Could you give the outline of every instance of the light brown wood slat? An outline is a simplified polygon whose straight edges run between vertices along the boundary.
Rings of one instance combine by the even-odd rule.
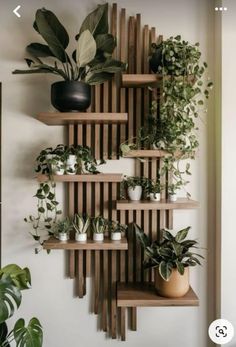
[[[144,213],[144,221],[143,219],[144,228],[143,228],[146,233],[150,236],[151,236],[150,229],[151,224],[150,221],[150,211],[145,210]],[[144,164],[144,177],[149,178],[149,161],[145,161]],[[144,280],[145,281],[149,281],[149,271],[145,270],[143,274]]]
[[[148,74],[149,70],[148,58],[150,46],[149,45],[149,26],[147,25],[145,25],[143,31],[143,74]],[[143,92],[144,94],[144,122],[143,122],[145,126],[147,122],[146,123],[147,116],[149,113],[149,96],[150,92],[149,92],[148,88],[145,88]]]
[[[94,275],[94,313],[98,315],[99,307],[100,287],[100,251],[97,251],[96,249],[95,253],[94,264],[95,264]]]
[[[129,51],[128,58],[128,72],[129,74],[134,72],[135,68],[134,60],[135,58],[135,20],[134,16],[129,18],[128,31],[128,53]],[[132,139],[133,135],[134,137],[134,131],[133,133],[134,127],[134,90],[129,88],[128,93],[128,139]]]
[[[117,271],[117,252],[115,251],[111,251],[111,333],[112,339],[115,339],[117,334],[117,315],[116,296],[116,291]]]
[[[68,186],[68,212],[70,217],[72,217],[74,215],[75,205],[75,194],[74,183],[69,183]],[[76,278],[75,277],[75,251],[73,250],[71,251],[69,251],[69,277],[72,279]],[[69,125],[68,128],[68,141],[69,145],[75,144],[74,143],[74,127],[73,125]]]
[[[91,216],[92,214],[92,205],[91,207],[92,201],[92,183],[87,183],[86,186],[86,212],[88,216]],[[85,252],[86,262],[86,277],[90,277],[91,275],[91,251],[87,251]],[[86,128],[86,145],[91,148],[92,142],[92,129],[91,125],[87,125]],[[88,230],[87,235],[88,238],[92,238],[90,237],[92,236],[90,230]]]
[[[114,112],[108,112],[108,109],[103,112],[96,112],[76,113],[72,112],[68,113],[42,113],[38,114],[36,118],[43,123],[50,126],[69,125],[69,124],[74,125],[81,124],[89,125],[99,123],[99,124],[126,123],[127,121],[127,115],[125,112],[121,113]],[[104,82],[104,86],[108,86],[108,82]],[[106,101],[104,96],[104,102],[109,101],[107,96]]]
[[[167,228],[172,229],[173,229],[173,210],[170,210],[166,211],[166,212]],[[171,182],[172,184],[172,176],[170,172],[168,175],[168,186]]]
[[[78,268],[77,266],[78,272],[77,276],[78,286],[78,294],[79,298],[83,298],[84,294],[84,271],[83,256],[83,252],[84,251],[80,250],[78,252]]]
[[[98,183],[105,182],[121,182],[123,179],[123,174],[82,174],[80,175],[60,175],[62,176],[57,175],[53,176],[53,180],[57,182],[100,182]],[[37,180],[40,182],[45,182],[49,180],[49,179],[48,175],[39,174],[38,176],[37,174]]]
[[[108,279],[109,275],[108,260],[108,251],[103,251],[103,292],[102,313],[102,327],[103,331],[108,331],[108,294],[109,296],[108,289]],[[109,212],[108,208],[109,194],[109,184],[104,182],[103,187],[103,216],[104,218],[108,218]]]
[[[128,243],[126,238],[124,237],[119,241],[111,241],[110,238],[105,238],[103,242],[94,242],[93,240],[89,240],[89,239],[85,242],[77,242],[74,240],[70,240],[66,242],[61,242],[57,239],[53,237],[51,237],[43,243],[43,248],[45,249],[58,250],[101,250],[99,251],[108,250],[127,250],[128,248]]]
[[[103,292],[102,311],[102,328],[104,332],[108,331],[108,294],[109,296],[108,289],[108,275],[109,277],[108,268],[108,251],[103,251]]]
[[[142,44],[141,25],[141,15],[137,13],[136,20],[136,72],[137,74],[141,73],[142,65],[142,55],[143,49]],[[137,88],[136,91],[136,113],[135,111],[136,123],[135,135],[136,137],[138,133],[141,126],[142,106],[142,92],[140,88]]]
[[[165,226],[165,211],[163,211],[161,210],[159,214],[160,216],[159,224],[159,228],[160,230],[164,228]],[[161,184],[165,186],[166,184],[166,180],[164,176],[162,174],[161,177]],[[166,192],[164,189],[161,194],[161,199],[166,199]],[[159,166],[160,170],[160,173],[162,169],[164,164],[163,165],[163,160],[160,160]],[[159,235],[158,236],[159,238]]]
[[[100,126],[99,124],[95,124],[95,157],[96,159],[100,159],[100,140],[101,142],[100,133]],[[101,101],[101,86],[99,85],[95,85],[95,110],[96,112],[100,112],[101,108],[100,99]]]
[[[136,282],[140,282],[141,280],[142,259],[141,252],[141,246],[138,240],[135,237],[136,249],[135,265],[136,267]],[[141,211],[136,211],[136,221],[137,225],[141,226]]]
[[[126,40],[127,42],[126,33],[126,11],[123,7],[121,10],[120,19],[120,59],[123,63],[127,61],[126,47]],[[126,108],[126,92],[125,88],[121,88],[120,91],[120,112],[125,112]],[[126,139],[126,125],[121,125],[120,128],[120,143],[123,143]]]
[[[116,112],[117,110],[117,79],[115,75],[112,80],[112,87],[111,91],[112,95],[111,102],[112,106],[112,112]],[[114,3],[112,6],[111,19],[111,32],[116,38],[117,34],[117,4]],[[112,142],[111,140],[112,146],[112,159],[116,159],[117,157],[117,142],[118,138],[117,137],[117,133],[118,129],[116,124],[112,125]],[[113,53],[113,58],[116,59],[117,57],[117,49],[115,49]]]
[[[108,149],[109,141],[109,128],[107,124],[104,124],[103,127],[103,157],[105,160],[108,159],[109,147]],[[103,85],[103,110],[104,112],[108,112],[109,108],[109,82],[105,82]]]
[[[120,310],[121,314],[121,341],[125,341],[126,339],[126,309],[123,307],[121,307],[121,312]]]
[[[198,306],[199,302],[198,298],[194,291],[190,288],[189,292],[183,297],[177,298],[167,298],[158,296],[152,284],[130,284],[118,283],[117,290],[117,305],[120,307],[153,307],[176,306]]]
[[[176,202],[171,202],[168,200],[162,200],[159,202],[153,202],[148,199],[148,200],[133,201],[127,200],[117,200],[116,203],[116,208],[121,211],[124,210],[132,211],[151,210],[157,211],[158,210],[162,211],[166,210],[189,209],[196,209],[199,207],[199,203],[196,201],[190,199],[184,198],[178,198]]]
[[[125,251],[121,251],[120,254],[120,282],[125,282],[126,278],[126,253]],[[120,223],[123,225],[125,225],[126,221],[125,220],[125,211],[121,211],[120,216]]]
[[[131,310],[131,329],[132,331],[136,331],[137,329],[137,309],[136,307],[132,307]]]
[[[158,227],[158,211],[151,211],[152,219],[151,233],[151,237],[153,241],[157,239]],[[157,176],[157,163],[156,159],[152,159],[151,164],[151,178],[155,180],[156,180]],[[150,277],[150,281],[153,281],[154,279],[154,272],[152,271],[149,272]]]

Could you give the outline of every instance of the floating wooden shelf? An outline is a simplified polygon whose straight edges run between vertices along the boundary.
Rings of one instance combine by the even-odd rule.
[[[126,238],[122,238],[121,241],[111,241],[110,239],[106,238],[105,238],[103,242],[95,242],[92,240],[88,240],[85,242],[77,242],[74,240],[70,240],[66,242],[62,242],[57,239],[53,237],[43,242],[43,248],[49,250],[103,250],[127,250],[128,248],[128,244]]]
[[[65,113],[56,112],[54,113],[40,113],[37,115],[37,119],[47,125],[53,126],[57,125],[80,124],[110,124],[125,123],[128,121],[128,117],[127,113],[73,113],[75,112]]]
[[[123,74],[122,77],[122,85],[123,87],[132,88],[142,88],[150,86],[151,87],[158,87],[163,79],[163,75],[159,74]],[[194,76],[188,76],[188,80],[192,82],[194,82]],[[170,76],[165,76],[165,78],[169,79],[172,77]],[[181,76],[179,76],[179,78],[184,78]]]
[[[53,180],[57,182],[99,182],[97,183],[107,182],[107,183],[111,182],[115,183],[116,182],[121,182],[123,178],[123,174],[107,174],[103,173],[105,174],[91,174],[71,175],[55,175],[53,176]],[[45,182],[49,179],[47,175],[39,174],[36,179],[40,182]]]
[[[162,150],[155,149],[149,150],[145,150],[139,149],[141,150],[132,150],[127,153],[128,154],[123,155],[123,157],[128,158],[159,158],[168,156],[172,156],[173,154],[169,152]],[[180,151],[176,151],[173,156],[177,158],[182,156],[182,152]]]
[[[118,210],[165,210],[186,209],[194,209],[199,207],[199,203],[196,201],[185,198],[180,198],[175,202],[171,202],[168,200],[162,200],[159,202],[155,202],[148,200],[135,201],[127,200],[118,200],[116,204],[117,211]]]
[[[140,283],[134,284],[130,284],[118,283],[117,290],[117,307],[151,307],[174,306],[199,306],[199,300],[197,296],[191,287],[189,291],[184,297],[178,298],[165,298],[157,295],[154,288],[154,285],[150,284],[144,284]]]

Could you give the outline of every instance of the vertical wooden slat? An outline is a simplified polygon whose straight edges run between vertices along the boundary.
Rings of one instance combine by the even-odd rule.
[[[151,221],[150,223],[151,219],[150,216],[151,212],[149,211],[144,211],[144,219],[143,223],[144,225],[144,231],[151,237],[150,229]],[[144,164],[144,177],[149,178],[149,160],[147,159]],[[149,272],[150,271],[146,270],[143,275],[144,277],[144,281],[149,281]]]
[[[95,270],[94,277],[94,313],[97,314],[98,314],[99,306],[100,286],[100,251],[95,250],[95,258],[94,262],[95,266],[94,272]]]
[[[68,208],[69,216],[72,217],[73,217],[75,208],[75,192],[74,183],[69,183],[68,186],[68,200],[69,205]],[[75,278],[75,251],[69,251],[69,275],[71,279]],[[69,131],[69,145],[75,144],[74,143],[74,126],[70,124],[68,129]]]
[[[136,20],[136,73],[139,74],[141,73],[142,63],[142,55],[143,49],[142,45],[141,28],[141,15],[137,13]],[[141,96],[142,98],[142,92],[141,88],[136,88],[136,113],[135,111],[136,123],[135,135],[136,137],[141,126],[142,105],[142,101]]]
[[[125,268],[126,262],[126,251],[120,251],[120,282],[125,282],[126,278],[126,266]],[[120,211],[120,223],[123,225],[125,225],[126,221],[125,220],[125,211]]]
[[[116,38],[117,34],[117,4],[113,4],[112,8],[111,19],[111,32]],[[116,159],[117,157],[117,140],[118,142],[117,135],[117,125],[113,123],[112,128],[112,159]],[[117,88],[116,75],[112,80],[112,97],[111,101],[112,107],[112,112],[116,112],[117,110]],[[113,53],[113,58],[116,59],[117,57],[117,50],[115,49]]]
[[[126,11],[125,9],[121,9],[120,20],[120,59],[122,62],[126,62],[126,56],[127,58],[126,51]],[[126,110],[126,90],[125,88],[121,88],[120,93],[120,112],[125,112]],[[123,124],[120,127],[120,142],[123,143],[126,139],[126,126],[127,125]]]
[[[112,339],[115,339],[116,337],[117,325],[117,316],[116,297],[116,289],[117,269],[117,252],[115,251],[111,251],[111,296],[112,294],[111,303],[111,333]]]
[[[108,144],[109,128],[107,124],[104,124],[103,127],[103,158],[106,160],[108,158],[109,152]],[[108,112],[109,110],[109,82],[105,82],[103,86],[103,112]]]
[[[108,289],[108,278],[109,274],[108,269],[108,251],[103,251],[103,292],[102,313],[102,325],[103,331],[107,331],[108,329],[108,319],[107,321],[108,315],[108,294],[109,296]],[[103,217],[107,219],[109,215],[108,207],[109,195],[109,184],[104,182],[103,187]]]
[[[135,47],[135,20],[134,16],[129,18],[128,35],[128,53],[129,51],[128,60],[128,72],[130,73],[134,73],[134,67]],[[128,112],[129,116],[128,121],[128,139],[132,139],[134,135],[133,131],[134,129],[134,92],[133,88],[129,88],[128,91]]]
[[[78,253],[78,264],[77,268],[78,272],[77,276],[78,280],[78,294],[79,298],[83,298],[84,294],[84,272],[83,255],[83,251],[79,250]]]
[[[95,124],[95,157],[98,159],[100,159],[100,126],[99,124]],[[101,110],[100,99],[101,101],[101,87],[100,85],[96,85],[95,88],[95,112],[100,112]]]
[[[143,31],[143,73],[145,74],[149,73],[148,57],[149,53],[150,46],[149,45],[149,26],[147,25],[145,25]],[[146,122],[147,116],[149,113],[149,106],[150,108],[149,101],[149,96],[150,92],[149,92],[148,88],[145,88],[143,92],[144,94],[144,98],[143,103],[144,113],[145,117],[143,121],[144,125],[146,125]]]
[[[127,308],[123,307],[121,309],[121,340],[124,341],[126,340],[126,309]]]

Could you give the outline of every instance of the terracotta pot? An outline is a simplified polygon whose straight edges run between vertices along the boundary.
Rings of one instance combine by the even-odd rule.
[[[166,281],[160,276],[158,268],[155,269],[155,288],[158,294],[159,295],[164,297],[173,298],[181,297],[185,295],[189,290],[189,267],[185,267],[184,275],[180,275],[177,269],[173,269],[172,273],[169,280],[167,281]]]

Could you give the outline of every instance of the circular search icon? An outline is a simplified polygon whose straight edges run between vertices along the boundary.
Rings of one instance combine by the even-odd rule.
[[[209,336],[212,341],[217,344],[221,344],[221,345],[229,343],[232,339],[234,335],[234,328],[232,324],[227,320],[223,319],[217,319],[210,324],[208,331]]]

